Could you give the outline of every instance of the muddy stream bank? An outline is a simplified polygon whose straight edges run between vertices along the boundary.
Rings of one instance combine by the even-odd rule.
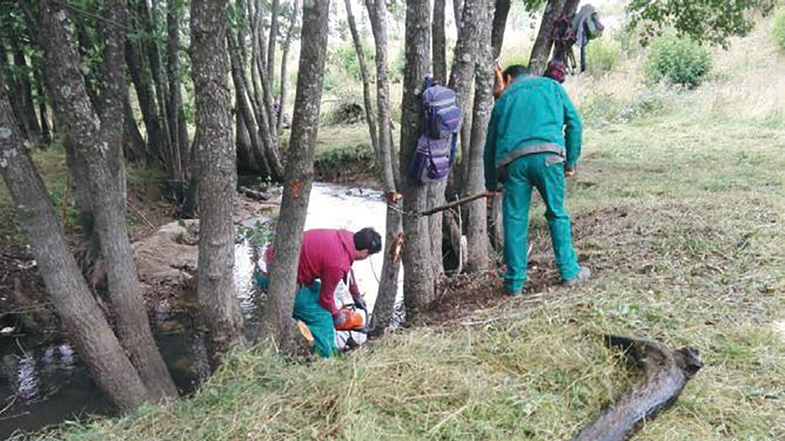
[[[96,387],[79,357],[63,335],[55,333],[36,335],[10,332],[0,337],[0,440],[5,439],[17,430],[35,430],[86,414],[111,414],[113,408]],[[196,262],[196,240],[187,240],[189,224],[175,222],[161,227],[155,234],[134,244],[141,279],[145,285],[152,326],[157,343],[181,393],[186,394],[193,392],[198,384],[210,375],[204,339],[199,331],[193,278]],[[372,225],[384,238],[385,206],[381,193],[375,190],[344,187],[328,184],[316,184],[312,190],[305,228],[344,228],[352,230]],[[249,340],[255,336],[262,299],[253,284],[254,247],[246,235],[238,234],[235,250],[234,276],[236,289],[246,323],[246,336]],[[366,261],[355,263],[354,268],[360,290],[365,293],[369,309],[373,307],[382,265],[382,255],[376,255]],[[265,218],[256,214],[245,217],[239,230],[251,229]],[[346,288],[341,286],[337,295],[339,301],[350,299]],[[347,338],[346,332],[338,336],[339,345]],[[362,341],[362,335],[354,334],[355,340]]]

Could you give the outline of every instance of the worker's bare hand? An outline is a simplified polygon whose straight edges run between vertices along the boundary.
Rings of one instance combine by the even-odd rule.
[[[565,177],[571,177],[575,175],[576,171],[574,167],[565,167],[565,169],[564,171]]]
[[[485,193],[486,198],[491,199],[495,197],[498,193],[498,192],[486,189],[486,195]]]

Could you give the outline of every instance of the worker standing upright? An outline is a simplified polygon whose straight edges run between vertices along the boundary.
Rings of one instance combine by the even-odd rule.
[[[590,270],[579,266],[576,253],[571,240],[570,219],[564,207],[564,177],[573,175],[581,152],[582,124],[576,109],[560,84],[548,78],[531,76],[526,66],[512,65],[503,72],[505,89],[496,101],[489,125],[484,155],[486,192],[490,198],[496,195],[500,183],[504,185],[503,216],[504,235],[505,285],[511,295],[521,294],[526,281],[528,214],[533,186],[537,189],[546,205],[546,216],[549,226],[556,262],[564,285],[571,286],[589,279]]]

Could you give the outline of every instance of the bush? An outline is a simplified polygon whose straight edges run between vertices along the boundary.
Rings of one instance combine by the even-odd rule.
[[[625,123],[642,118],[659,115],[667,111],[673,100],[674,96],[673,92],[664,89],[646,90],[637,95],[630,101],[623,101],[606,92],[595,95],[583,104],[580,109],[581,114],[586,124],[595,127],[603,127],[610,124]]]
[[[339,48],[332,54],[333,58],[340,67],[355,80],[362,81],[362,73],[354,44],[348,44]],[[371,75],[375,72],[375,52],[373,47],[365,42],[363,42],[362,46],[369,71]]]
[[[775,42],[781,50],[785,51],[785,9],[781,9],[776,15],[774,19],[772,30],[772,34]]]
[[[614,42],[598,39],[589,43],[588,47],[586,48],[587,66],[588,73],[593,76],[599,76],[604,73],[612,71],[615,66],[619,63],[621,56],[620,44]]]
[[[690,39],[677,37],[672,35],[665,35],[653,42],[648,58],[646,68],[648,78],[655,82],[663,81],[691,88],[698,87],[711,68],[711,58],[708,50],[697,42]]]

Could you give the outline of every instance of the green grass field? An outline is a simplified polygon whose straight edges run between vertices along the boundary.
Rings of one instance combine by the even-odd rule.
[[[249,350],[237,354],[192,397],[166,406],[148,406],[127,417],[67,424],[54,432],[35,435],[31,439],[100,440],[266,440],[314,439],[567,440],[631,385],[637,373],[617,353],[602,347],[601,335],[611,333],[660,341],[673,348],[688,345],[698,348],[705,366],[687,386],[674,407],[646,425],[634,439],[642,441],[785,440],[785,207],[785,120],[781,110],[785,97],[785,60],[770,46],[759,44],[765,33],[760,32],[735,44],[715,70],[714,79],[694,92],[664,93],[656,112],[640,112],[622,122],[609,121],[586,128],[583,160],[569,189],[568,205],[573,216],[577,248],[582,259],[597,275],[591,282],[572,290],[553,287],[515,299],[499,301],[433,327],[417,326],[394,333],[344,357],[303,365],[289,364],[273,354]],[[567,86],[582,104],[600,93],[609,93],[625,105],[635,105],[636,96],[624,87],[638,67],[630,61],[622,65],[615,81],[612,75]],[[542,209],[533,210],[532,235],[539,239],[535,256],[553,273]],[[756,57],[767,57],[766,78],[741,66],[759,67]],[[497,283],[473,289],[498,290]]]

